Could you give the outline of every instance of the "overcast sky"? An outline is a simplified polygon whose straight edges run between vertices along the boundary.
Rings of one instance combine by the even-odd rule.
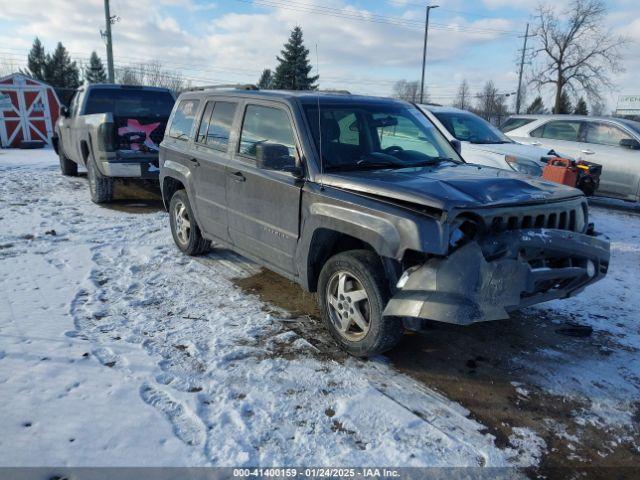
[[[347,89],[354,92],[381,95],[390,94],[393,83],[399,79],[418,80],[420,76],[423,34],[424,4],[415,0],[111,0],[111,13],[120,18],[113,28],[115,67],[158,59],[169,69],[179,72],[194,84],[256,82],[264,68],[274,68],[278,54],[292,27],[301,25],[315,66],[315,45],[318,44],[321,87]],[[475,94],[489,78],[505,93],[517,90],[517,60],[526,24],[535,12],[538,0],[441,0],[439,8],[432,11],[427,70],[428,91],[433,102],[451,103],[461,79],[466,78]],[[0,0],[0,66],[3,70],[23,66],[34,36],[39,36],[49,51],[61,40],[75,60],[86,62],[92,50],[96,50],[106,63],[105,47],[99,33],[104,27],[103,0]],[[613,108],[618,94],[640,94],[638,79],[640,68],[640,0],[611,0],[605,27],[635,40],[626,51],[625,72],[616,78],[616,89],[605,94],[609,107]],[[568,0],[554,0],[553,4],[562,9]],[[351,15],[366,15],[367,21],[353,19]],[[537,92],[529,89],[527,96],[529,102]],[[549,104],[551,96],[546,94],[544,103]]]

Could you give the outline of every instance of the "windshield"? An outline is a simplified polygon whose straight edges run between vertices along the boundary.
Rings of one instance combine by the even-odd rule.
[[[481,118],[473,114],[464,112],[452,112],[448,113],[438,112],[433,114],[455,138],[461,141],[468,141],[471,143],[482,144],[514,143],[499,130],[488,122]]]
[[[174,104],[174,97],[167,91],[148,90],[136,89],[126,89],[106,88],[104,89],[95,89],[90,91],[86,105],[85,114],[106,113],[110,112],[117,117],[169,117]]]
[[[632,130],[637,134],[640,135],[640,122],[632,120],[628,120],[624,119],[619,121]]]
[[[305,112],[317,146],[322,152],[325,171],[375,168],[403,168],[436,164],[443,161],[462,161],[450,144],[424,116],[416,108],[401,105],[358,103],[351,104],[342,103],[338,104],[321,104],[321,117],[315,104],[305,106]],[[319,136],[319,123],[323,128]]]

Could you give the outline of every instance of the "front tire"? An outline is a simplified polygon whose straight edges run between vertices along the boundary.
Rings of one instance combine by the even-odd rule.
[[[335,255],[326,262],[320,274],[318,284],[318,300],[321,316],[330,333],[342,348],[353,356],[366,357],[382,353],[396,346],[403,336],[403,325],[400,319],[384,317],[382,313],[389,298],[389,289],[385,273],[379,258],[372,252],[365,250],[353,250]]]
[[[91,199],[94,203],[99,204],[111,202],[113,198],[113,187],[114,183],[113,178],[104,176],[98,169],[93,159],[89,156],[86,162],[90,193]]]
[[[203,238],[199,227],[196,222],[187,194],[185,190],[178,190],[171,198],[169,210],[170,224],[172,234],[174,241],[180,250],[186,254],[192,256],[200,255],[208,251],[210,247],[210,241]]]
[[[67,157],[64,152],[62,143],[59,140],[58,149],[58,153],[60,165],[61,173],[66,176],[78,176],[78,165]]]

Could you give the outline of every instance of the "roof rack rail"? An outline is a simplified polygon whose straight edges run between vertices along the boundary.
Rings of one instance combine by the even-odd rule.
[[[226,89],[249,90],[260,90],[259,87],[253,84],[218,84],[220,85],[215,85],[197,86],[186,89],[185,91],[196,91],[209,90]]]
[[[329,93],[346,95],[350,95],[352,94],[350,91],[342,89],[320,89],[319,92],[324,93]]]

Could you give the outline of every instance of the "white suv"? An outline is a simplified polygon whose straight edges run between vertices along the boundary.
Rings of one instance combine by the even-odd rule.
[[[555,149],[574,158],[601,164],[603,168],[600,180],[600,185],[596,195],[609,196],[634,201],[640,200],[640,122],[616,118],[604,118],[573,115],[516,115],[506,120],[501,127],[502,131],[513,140],[535,146]]]

